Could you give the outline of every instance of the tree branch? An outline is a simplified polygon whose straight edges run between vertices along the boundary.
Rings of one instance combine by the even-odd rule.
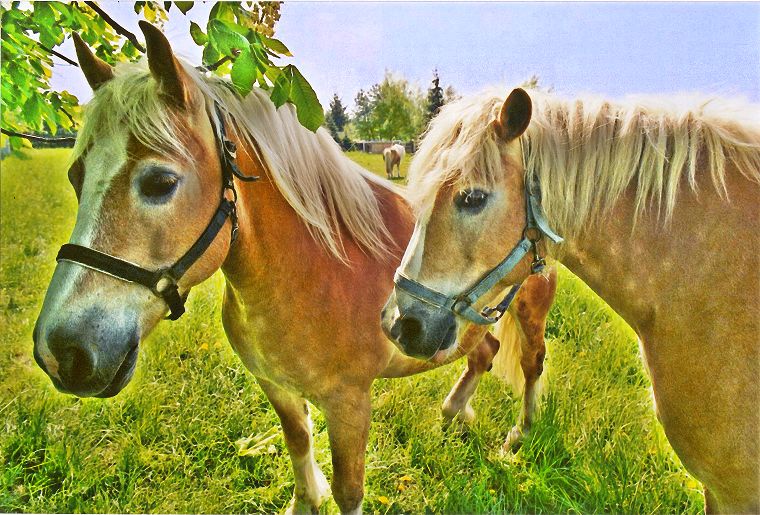
[[[73,137],[45,137],[28,134],[20,133],[9,130],[0,127],[0,132],[8,136],[24,138],[34,142],[57,142],[74,143],[77,139]]]
[[[199,66],[198,68],[203,70],[210,71],[214,71],[226,62],[230,60],[230,56],[224,56],[216,62],[211,64],[207,66]]]
[[[116,33],[126,37],[140,52],[145,53],[146,51],[142,44],[139,42],[134,34],[123,27],[112,18],[93,1],[85,1],[84,3],[102,17],[105,22],[114,29]]]
[[[70,64],[74,66],[79,67],[77,62],[63,55],[56,51],[45,46],[38,42],[37,45],[44,50],[57,57]]]

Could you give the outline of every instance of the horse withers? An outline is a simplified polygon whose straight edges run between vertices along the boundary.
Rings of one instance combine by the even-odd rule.
[[[409,174],[413,208],[418,212],[415,232],[398,271],[406,281],[399,281],[387,307],[399,318],[385,321],[390,326],[411,317],[423,336],[417,346],[430,354],[441,346],[434,333],[444,320],[464,326],[464,319],[441,307],[431,309],[427,291],[434,290],[447,300],[489,277],[498,277],[494,290],[522,282],[533,270],[531,256],[554,255],[605,300],[637,332],[652,383],[657,413],[669,441],[687,469],[704,484],[706,511],[757,513],[760,509],[760,283],[760,108],[756,105],[713,98],[639,98],[621,104],[595,98],[568,101],[541,91],[516,89],[505,99],[496,91],[448,104],[433,121],[414,158]],[[471,306],[477,310],[495,297],[495,291],[483,295]],[[408,289],[424,292],[416,298]]]
[[[413,228],[412,215],[399,189],[348,160],[323,129],[314,134],[301,127],[292,104],[275,109],[266,91],[256,88],[243,100],[228,82],[209,77],[176,59],[166,38],[155,28],[141,21],[148,54],[147,63],[112,68],[95,56],[74,34],[80,65],[95,93],[86,110],[68,174],[80,205],[70,242],[63,247],[34,330],[35,358],[59,390],[79,396],[115,396],[131,379],[140,343],[166,315],[179,317],[190,288],[222,268],[226,281],[223,308],[223,327],[235,351],[255,377],[279,416],[296,478],[291,512],[317,510],[330,489],[314,457],[307,399],[325,413],[333,463],[332,493],[342,512],[362,511],[364,459],[370,421],[370,386],[377,376],[396,377],[428,370],[439,364],[406,357],[384,336],[376,317],[392,286],[393,273]],[[447,417],[470,417],[469,397],[498,349],[498,342],[480,326],[471,326],[457,335],[461,352],[447,357],[446,362],[468,353],[468,369],[445,402]],[[527,283],[516,300],[536,298],[535,311],[504,318],[505,341],[522,342],[522,326],[535,346],[544,344],[542,326],[553,290],[535,290]]]

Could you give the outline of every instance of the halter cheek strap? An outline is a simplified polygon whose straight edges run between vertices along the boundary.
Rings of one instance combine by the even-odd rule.
[[[179,293],[178,283],[187,271],[208,249],[229,218],[232,222],[231,233],[231,245],[237,239],[238,223],[236,209],[237,194],[234,183],[234,177],[246,182],[256,181],[258,176],[245,176],[235,164],[236,152],[235,144],[226,137],[224,117],[219,105],[215,103],[215,110],[218,121],[218,135],[217,140],[222,170],[223,180],[220,204],[211,220],[194,244],[171,266],[156,270],[148,270],[130,262],[88,247],[69,243],[62,246],[57,256],[56,261],[68,261],[122,280],[141,285],[149,289],[157,296],[163,299],[170,309],[169,320],[177,320],[185,311],[184,304],[187,296]],[[225,194],[228,190],[232,192],[232,200],[228,199]]]
[[[513,285],[498,305],[492,308],[486,306],[480,313],[471,306],[510,273],[532,249],[534,257],[531,267],[531,274],[540,273],[545,266],[545,259],[539,256],[537,245],[543,234],[556,243],[560,243],[564,240],[550,228],[540,207],[540,195],[537,182],[531,188],[526,181],[526,225],[523,231],[523,237],[503,260],[486,274],[468,290],[456,296],[446,295],[407,277],[397,270],[394,278],[395,286],[399,289],[421,301],[438,308],[451,311],[479,325],[489,325],[498,321],[506,311],[519,290],[520,285]]]
[[[221,203],[211,221],[199,238],[183,256],[172,266],[154,271],[147,270],[133,263],[90,248],[74,244],[63,244],[55,260],[72,262],[122,280],[144,286],[163,299],[170,308],[169,320],[177,320],[185,311],[184,303],[186,296],[180,296],[178,282],[186,272],[203,254],[213,242],[215,238],[235,209],[234,202],[223,198]],[[234,234],[236,223],[233,223]]]

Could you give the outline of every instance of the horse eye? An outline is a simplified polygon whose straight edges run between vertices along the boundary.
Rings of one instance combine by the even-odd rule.
[[[145,197],[151,200],[160,200],[164,197],[168,197],[175,189],[178,183],[179,178],[174,173],[167,171],[159,171],[148,174],[140,179],[139,185],[140,193]]]
[[[476,213],[481,211],[484,207],[488,198],[488,193],[482,190],[476,189],[466,190],[458,192],[454,199],[455,205],[461,210],[471,213]]]

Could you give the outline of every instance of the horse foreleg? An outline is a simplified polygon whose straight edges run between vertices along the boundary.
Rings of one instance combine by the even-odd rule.
[[[325,477],[314,459],[309,408],[304,399],[290,393],[265,380],[258,379],[259,384],[273,406],[281,421],[286,444],[289,452],[294,472],[295,480],[294,496],[286,512],[290,514],[311,513],[318,513],[320,506],[329,495],[329,486]]]
[[[524,336],[521,340],[521,357],[520,364],[525,380],[525,384],[521,414],[516,424],[511,430],[503,446],[505,451],[516,450],[522,443],[530,431],[537,406],[538,383],[542,373],[546,350],[545,345],[545,336],[546,318],[553,302],[556,291],[557,277],[556,268],[551,267],[546,274],[532,275],[527,279],[515,301],[514,311],[516,319],[522,330]]]
[[[499,342],[492,334],[485,332],[481,343],[467,355],[467,367],[444,401],[442,407],[442,413],[446,424],[456,420],[466,423],[471,423],[475,418],[475,413],[470,404],[470,400],[473,395],[482,376],[490,367],[493,359],[499,348]]]
[[[364,493],[365,455],[369,429],[371,405],[368,391],[353,391],[343,390],[325,402],[321,407],[326,419],[332,456],[333,470],[332,487],[333,497],[342,513],[358,514],[362,513],[362,504]]]

